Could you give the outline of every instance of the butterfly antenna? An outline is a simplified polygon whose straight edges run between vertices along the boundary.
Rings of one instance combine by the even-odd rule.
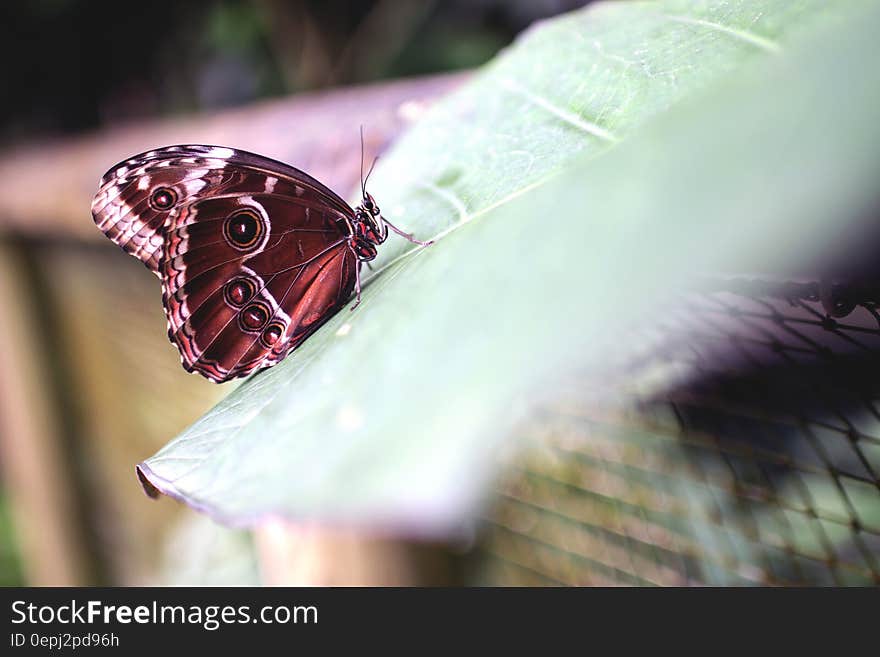
[[[363,172],[364,158],[364,140],[363,125],[360,126],[361,150],[361,171],[362,193],[364,198],[366,198],[366,184],[379,158],[378,154],[374,159],[365,177]]]
[[[360,127],[361,156],[360,169],[360,177],[362,184],[362,191],[364,198],[366,195],[365,185],[364,170],[364,135],[363,124],[361,124]]]
[[[365,191],[366,184],[379,158],[378,154],[374,159],[367,173],[366,179],[365,179],[363,184],[364,186],[364,194],[366,194],[366,189]]]

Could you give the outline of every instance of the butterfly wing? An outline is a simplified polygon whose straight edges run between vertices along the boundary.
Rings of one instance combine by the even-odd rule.
[[[354,285],[357,262],[334,215],[286,196],[263,194],[208,197],[183,208],[166,235],[166,248],[162,265],[164,301],[168,320],[169,337],[179,348],[185,369],[195,370],[218,382],[243,375],[260,366],[277,362],[346,302]],[[230,224],[242,221],[240,235]]]
[[[352,209],[330,190],[303,172],[273,160],[237,150],[206,146],[178,146],[145,153],[119,165],[107,173],[92,208],[97,225],[115,242],[142,261],[162,279],[169,338],[179,349],[184,367],[219,383],[279,361],[347,301],[353,290],[358,262],[347,242]],[[172,207],[164,209],[166,192],[173,200]]]

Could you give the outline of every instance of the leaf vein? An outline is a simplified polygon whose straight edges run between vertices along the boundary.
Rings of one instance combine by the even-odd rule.
[[[524,98],[531,103],[542,108],[565,122],[593,136],[609,142],[617,142],[618,138],[608,130],[573,113],[557,106],[546,99],[532,92],[510,79],[505,79],[502,83],[504,88]]]
[[[670,20],[679,23],[704,27],[724,33],[756,46],[768,52],[776,53],[781,51],[781,46],[777,43],[765,37],[760,36],[746,30],[726,26],[708,20],[678,15],[666,14],[665,17]]]

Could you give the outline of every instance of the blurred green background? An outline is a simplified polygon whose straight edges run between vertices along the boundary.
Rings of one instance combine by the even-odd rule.
[[[532,22],[588,3],[569,0],[406,0],[348,1],[222,0],[180,3],[171,1],[118,3],[107,0],[41,0],[23,3],[4,3],[0,11],[0,54],[5,62],[5,99],[0,110],[3,141],[95,129],[120,121],[203,111],[296,92],[474,67],[484,62]]]

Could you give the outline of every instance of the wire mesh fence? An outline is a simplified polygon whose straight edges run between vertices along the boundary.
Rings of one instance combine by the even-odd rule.
[[[877,284],[729,279],[709,281],[697,292],[690,292],[633,337],[644,347],[622,372],[628,403],[597,403],[588,385],[546,406],[523,429],[533,448],[509,467],[483,525],[476,580],[483,584],[648,585],[880,585],[880,321]]]

